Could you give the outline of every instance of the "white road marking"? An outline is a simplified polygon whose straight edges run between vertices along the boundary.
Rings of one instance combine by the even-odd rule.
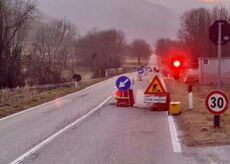
[[[54,103],[55,100],[51,100],[51,101],[45,103],[34,107],[30,108],[14,114],[4,117],[0,119],[0,122],[6,120],[6,119],[10,119],[11,118],[25,113],[35,109],[43,106],[49,104]],[[86,88],[70,94],[62,97],[59,99],[61,99],[71,96],[75,94],[78,94],[91,88],[99,85],[104,82],[106,81],[102,81],[102,82],[97,83]],[[110,80],[109,78],[108,80]]]
[[[177,132],[173,117],[172,116],[168,116],[169,127],[170,129],[170,134],[173,147],[174,154],[175,153],[180,153],[182,152],[180,143],[179,141]],[[162,77],[160,77],[162,84],[166,90],[165,85],[164,81]]]
[[[90,116],[95,112],[98,110],[107,102],[113,97],[111,96],[110,96],[107,98],[101,103],[96,107],[86,114],[77,120],[70,124],[64,128],[60,130],[51,136],[49,137],[45,140],[31,149],[27,152],[9,164],[18,164],[20,163],[34,153],[39,150],[46,145],[55,139],[63,133],[68,130],[74,126],[78,124],[85,119]]]
[[[173,147],[174,154],[175,153],[180,153],[182,152],[180,143],[178,137],[174,121],[173,116],[168,116],[168,119],[170,131],[171,139]]]

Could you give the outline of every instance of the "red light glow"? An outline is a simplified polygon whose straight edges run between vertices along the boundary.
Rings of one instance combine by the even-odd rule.
[[[121,91],[117,90],[119,91],[116,91],[115,95],[116,93],[116,96],[121,97]]]

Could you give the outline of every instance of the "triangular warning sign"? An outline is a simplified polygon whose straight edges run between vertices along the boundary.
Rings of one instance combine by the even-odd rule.
[[[155,76],[155,77],[151,82],[147,88],[144,94],[165,94],[166,92],[159,78],[157,77],[159,76]]]

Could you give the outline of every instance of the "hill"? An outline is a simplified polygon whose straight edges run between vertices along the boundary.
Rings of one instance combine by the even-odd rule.
[[[40,0],[39,8],[45,12],[49,15],[56,18],[66,18],[70,20],[75,24],[79,32],[82,34],[86,32],[95,27],[99,29],[105,29],[112,28],[119,29],[125,32],[126,35],[129,40],[135,38],[141,38],[146,40],[152,43],[157,39],[161,37],[169,37],[174,38],[176,34],[179,23],[179,14],[174,11],[167,8],[161,5],[156,4],[151,2],[140,0],[85,0],[55,0],[50,1],[48,6],[46,0]]]

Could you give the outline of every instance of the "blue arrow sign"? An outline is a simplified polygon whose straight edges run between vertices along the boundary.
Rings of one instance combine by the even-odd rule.
[[[144,68],[139,68],[138,71],[139,74],[143,74],[144,72]]]
[[[116,87],[120,90],[122,91],[129,90],[129,89],[131,86],[131,81],[128,77],[124,76],[122,76],[118,78],[116,82]]]

